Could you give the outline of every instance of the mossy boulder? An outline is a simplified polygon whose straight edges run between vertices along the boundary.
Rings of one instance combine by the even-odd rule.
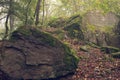
[[[70,16],[72,17],[63,18],[59,17],[61,18],[56,18],[50,21],[49,21],[48,25],[52,27],[54,27],[54,29],[58,29],[56,31],[52,32],[53,36],[55,34],[56,37],[57,35],[60,40],[61,38],[61,40],[69,37],[70,38],[74,38],[82,40],[84,39],[83,33],[81,29],[81,25],[82,17],[78,14],[74,15]]]
[[[96,10],[98,11],[92,10],[94,11],[90,11],[85,14],[82,20],[82,26],[81,24],[82,28],[81,26],[84,35],[84,39],[87,41],[97,44],[99,46],[112,46],[120,48],[120,38],[119,34],[120,32],[119,29],[120,31],[119,23],[120,25],[120,20],[114,13],[110,12],[109,12],[105,14],[104,14],[100,11]]]
[[[75,38],[83,40],[84,38],[83,34],[80,28],[80,24],[76,23],[72,23],[74,24],[69,25],[64,28],[65,31],[67,31],[68,36],[72,38]]]
[[[81,23],[82,19],[80,15],[75,15],[71,16],[71,17],[67,19],[65,28],[63,29],[66,31],[67,31],[68,36],[72,38],[75,38],[83,40],[84,38],[84,37],[83,33],[81,29]]]
[[[2,63],[0,67],[0,69],[4,72],[9,76],[10,76],[12,80],[15,79],[19,80],[21,79],[34,80],[32,79],[39,80],[43,79],[56,78],[62,76],[64,76],[70,73],[73,73],[77,67],[78,59],[72,49],[71,49],[66,45],[61,42],[57,39],[53,37],[49,34],[45,32],[43,32],[33,27],[28,26],[26,27],[21,27],[17,29],[17,30],[13,32],[9,40],[5,41],[4,48],[4,53],[1,55],[5,57],[3,58],[2,56]]]

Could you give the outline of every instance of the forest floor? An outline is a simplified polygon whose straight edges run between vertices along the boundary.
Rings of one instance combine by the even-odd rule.
[[[73,41],[69,42],[71,40],[67,41],[72,44],[71,45],[77,52],[77,56],[81,58],[79,62],[78,67],[76,70],[75,74],[70,76],[65,77],[59,80],[120,80],[120,59],[116,59],[111,57],[110,55],[106,54],[103,52],[100,51],[102,50],[95,48],[91,48],[88,52],[80,51],[78,47],[83,46],[80,42],[80,44]]]

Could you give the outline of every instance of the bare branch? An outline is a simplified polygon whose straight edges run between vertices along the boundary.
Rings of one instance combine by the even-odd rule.
[[[7,15],[3,16],[5,17],[0,18],[0,20],[1,20],[7,17]]]

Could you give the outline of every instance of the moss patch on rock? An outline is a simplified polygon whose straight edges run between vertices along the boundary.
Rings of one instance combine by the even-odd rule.
[[[102,51],[109,54],[113,53],[118,52],[120,51],[120,49],[115,47],[109,46],[103,46],[102,48],[101,46],[101,51]]]
[[[110,55],[114,58],[120,58],[120,52],[116,52],[118,53],[113,53]]]
[[[61,68],[64,72],[64,70],[68,71],[72,71],[69,73],[73,73],[77,67],[78,61],[79,63],[79,59],[76,55],[76,52],[72,49],[67,46],[69,45],[65,43],[63,44],[62,45],[62,46],[66,54],[65,55],[64,59],[65,67],[61,67]],[[63,72],[59,71],[58,72],[56,75],[56,76],[60,76],[62,73]]]
[[[65,38],[65,31],[60,29],[57,30],[52,32],[50,32],[50,33],[55,36],[60,40],[66,39]]]
[[[73,68],[76,68],[78,66],[76,64],[78,63],[79,59],[76,55],[76,53],[73,49],[69,48],[67,44],[63,43],[65,44],[62,45],[66,54],[65,56],[66,56],[64,61],[65,61],[67,65],[72,65]],[[74,63],[72,62],[77,61],[73,64],[70,64],[71,62]]]
[[[90,46],[96,48],[101,48],[101,47],[94,43],[90,42],[85,42]]]
[[[83,46],[82,47],[81,45],[80,50],[85,52],[89,52],[89,51],[91,47],[92,46],[86,45]]]
[[[63,43],[56,38],[55,38],[50,34],[46,32],[40,31],[40,30],[33,27],[29,27],[29,26],[27,27],[21,27],[17,29],[17,30],[13,32],[8,42],[9,45],[6,45],[10,47],[5,50],[12,50],[13,52],[10,54],[14,53],[14,55],[18,55],[17,51],[18,49],[23,50],[18,53],[25,55],[26,56],[22,57],[24,60],[24,57],[26,61],[24,63],[20,63],[19,67],[20,66],[32,65],[32,68],[36,67],[36,65],[39,66],[38,68],[43,71],[45,65],[45,69],[44,71],[46,72],[45,74],[42,73],[44,76],[44,78],[41,75],[37,76],[39,79],[43,79],[55,78],[61,76],[67,75],[68,73],[72,73],[76,70],[79,59],[75,56],[76,54],[76,52],[72,49],[68,47],[68,45]],[[45,70],[49,68],[46,67],[48,67],[50,68],[50,72],[47,70]],[[21,61],[20,59],[14,58],[16,60]],[[6,70],[6,66],[5,66],[2,68]],[[19,75],[23,76],[20,71]],[[45,76],[48,75],[46,73],[49,72],[49,76]],[[11,67],[9,64],[7,67]],[[14,61],[10,61],[13,62],[14,64]],[[12,66],[15,67],[16,69],[16,66]],[[29,66],[26,67],[30,68]],[[24,70],[20,70],[23,71],[24,73]],[[7,72],[10,74],[12,73]],[[12,49],[14,48],[15,46],[15,49]],[[33,69],[29,70],[32,71],[32,70]],[[16,51],[15,53],[14,50]],[[8,58],[7,56],[6,59]],[[50,77],[53,76],[55,77]],[[36,72],[35,74],[37,74]],[[34,76],[33,74],[32,76]],[[40,76],[41,78],[39,78]],[[11,46],[12,44],[12,47]],[[12,55],[11,56],[12,58]],[[41,57],[42,56],[44,57]],[[44,67],[41,67],[42,66]]]
[[[26,29],[26,27],[22,27],[21,29],[21,27],[19,28],[15,31],[13,32],[11,37],[10,40],[11,41],[13,41],[20,38],[18,37],[22,35],[22,37],[28,39],[32,37],[32,36],[36,37],[37,41],[40,42],[41,42],[48,45],[53,46],[55,46],[53,47],[57,46],[58,42],[59,44],[58,39],[54,38],[52,38],[54,37],[50,35],[52,34],[48,34],[50,33],[40,31],[39,29],[33,28],[29,27],[31,28]]]

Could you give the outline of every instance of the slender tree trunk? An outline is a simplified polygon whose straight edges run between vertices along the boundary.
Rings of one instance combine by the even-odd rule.
[[[26,16],[25,21],[25,25],[28,25],[28,14],[29,6],[32,0],[30,0],[27,5],[26,8],[26,14],[25,18]]]
[[[5,24],[5,34],[3,38],[3,40],[6,39],[9,33],[8,21],[10,17],[11,13],[12,15],[12,10],[11,5],[12,7],[12,1],[14,0],[9,0],[9,8],[6,19]]]
[[[44,25],[44,21],[45,11],[45,0],[43,0],[43,12],[42,21],[42,25]]]
[[[5,25],[5,34],[3,40],[6,38],[7,38],[9,32],[8,21],[10,15],[9,12],[6,18]]]
[[[48,14],[49,10],[48,12],[49,9],[47,4],[46,6],[47,2],[45,0],[44,4],[45,2],[45,15],[44,20],[45,18],[46,22],[48,22],[48,16],[49,12]],[[47,24],[48,23],[46,23],[46,24]]]
[[[35,25],[38,25],[39,21],[39,17],[40,9],[41,1],[43,0],[38,0],[36,7],[35,16],[36,20],[35,21]]]
[[[10,15],[10,23],[9,21],[10,25],[10,31],[12,31],[14,27],[14,16],[12,15]]]

